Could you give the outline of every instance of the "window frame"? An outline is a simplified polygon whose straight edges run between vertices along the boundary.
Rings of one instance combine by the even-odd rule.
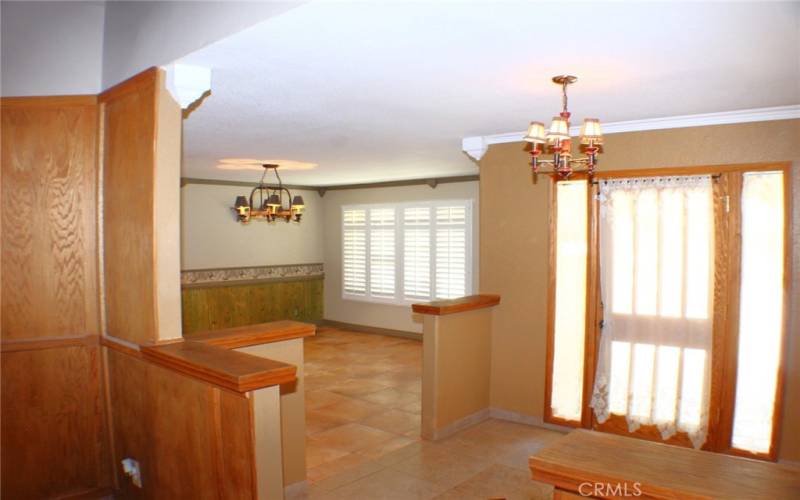
[[[790,161],[764,163],[652,168],[595,172],[595,181],[616,178],[690,175],[714,175],[715,239],[715,269],[711,379],[709,434],[703,449],[728,454],[776,462],[780,439],[786,371],[789,324],[792,251],[791,229],[792,223],[792,178]],[[735,403],[738,354],[738,329],[741,259],[741,194],[743,173],[760,171],[781,171],[783,175],[784,203],[784,243],[783,316],[770,449],[763,453],[733,448],[731,443]],[[586,336],[584,347],[583,407],[580,421],[573,421],[553,416],[551,407],[553,358],[555,339],[555,313],[557,201],[557,178],[551,175],[550,190],[548,295],[544,422],[575,428],[587,428],[685,446],[692,446],[686,436],[679,433],[666,441],[662,441],[658,432],[645,426],[635,433],[628,433],[624,417],[613,415],[603,425],[597,422],[589,405],[595,379],[602,312],[599,290],[599,206],[596,181],[588,185],[587,218]],[[585,172],[571,176],[569,180],[587,180]]]
[[[436,236],[435,211],[436,207],[457,206],[465,206],[465,295],[473,294],[474,274],[473,246],[474,218],[474,199],[446,199],[391,203],[346,204],[341,206],[340,217],[341,254],[342,274],[340,290],[342,300],[354,301],[390,305],[409,306],[415,302],[441,300],[436,298],[435,272],[436,246],[435,242]],[[405,256],[403,247],[404,243],[405,228],[403,222],[403,210],[407,208],[419,208],[422,207],[429,208],[431,212],[430,232],[431,262],[431,296],[427,298],[405,298],[404,291],[405,278],[404,273]],[[369,216],[371,209],[393,209],[395,216],[395,298],[375,297],[370,294],[370,272],[369,259],[371,250]],[[344,285],[344,232],[346,228],[344,224],[344,213],[348,210],[366,210],[366,223],[364,227],[366,234],[366,289],[363,296],[346,292]]]

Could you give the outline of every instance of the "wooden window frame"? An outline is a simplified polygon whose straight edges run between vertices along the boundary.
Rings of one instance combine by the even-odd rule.
[[[617,178],[692,175],[713,175],[715,244],[714,298],[708,438],[701,449],[769,461],[777,461],[782,417],[790,314],[792,196],[791,162],[763,163],[710,165],[691,167],[669,167],[596,172],[594,176],[597,181]],[[741,277],[741,194],[743,173],[761,171],[781,171],[783,175],[784,201],[784,244],[783,323],[770,446],[768,453],[761,453],[733,448],[731,444],[735,404],[738,351],[739,300]],[[596,198],[597,184],[592,182],[587,190],[587,239],[586,322],[584,349],[583,403],[580,421],[573,421],[554,416],[551,409],[553,360],[555,340],[555,316],[557,192],[556,185],[559,179],[551,175],[550,189],[548,302],[544,422],[563,426],[592,429],[683,446],[692,446],[687,434],[679,433],[664,441],[654,426],[643,426],[634,433],[629,433],[624,416],[612,415],[603,425],[597,422],[589,405],[594,384],[602,314],[599,286],[599,204]],[[572,175],[570,180],[582,180],[588,177],[583,173]]]

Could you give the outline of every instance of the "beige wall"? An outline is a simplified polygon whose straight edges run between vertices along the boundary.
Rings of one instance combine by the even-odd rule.
[[[477,181],[466,182],[440,184],[434,190],[426,185],[395,187],[339,190],[328,191],[323,199],[324,205],[324,260],[326,277],[325,282],[325,319],[368,326],[412,332],[422,332],[422,319],[417,315],[412,314],[409,306],[389,305],[343,299],[341,276],[342,261],[341,206],[353,204],[388,203],[456,199],[474,199],[473,218],[477,222],[479,212],[478,195],[479,187]],[[473,290],[478,291],[479,235],[477,223],[473,228]]]
[[[423,353],[422,426],[422,436],[427,439],[440,439],[488,417],[490,401],[490,384],[492,307],[455,314],[437,315],[424,315]]]
[[[503,297],[493,316],[492,361],[492,407],[542,418],[544,403],[548,261],[548,178],[540,175],[539,184],[532,184],[527,154],[522,143],[492,145],[480,163],[481,233],[480,256],[481,292],[498,293]],[[793,266],[791,302],[792,318],[787,356],[788,360],[780,457],[787,460],[800,460],[800,337],[800,210],[800,171],[800,120],[766,122],[613,134],[607,135],[605,153],[601,156],[600,170],[606,170],[780,161],[793,160],[792,237]]]
[[[306,480],[306,433],[304,387],[304,340],[299,338],[247,347],[238,349],[238,351],[269,359],[292,364],[297,367],[297,381],[293,384],[284,385],[280,387],[280,418],[282,453],[283,481],[284,487]]]
[[[307,208],[300,224],[280,222],[268,223],[256,219],[245,225],[238,223],[231,208],[237,195],[249,195],[250,187],[218,185],[188,184],[181,189],[181,270],[197,269],[310,263],[323,262],[323,208],[322,201],[316,191],[292,191],[293,196],[299,194],[303,196]]]

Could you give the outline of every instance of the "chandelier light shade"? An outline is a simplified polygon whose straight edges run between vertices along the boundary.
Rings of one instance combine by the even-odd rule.
[[[529,126],[528,131],[524,139],[526,141],[537,144],[542,144],[547,142],[547,138],[544,124],[540,122],[531,122]]]
[[[548,142],[553,143],[563,140],[569,140],[569,124],[567,118],[558,117],[554,117],[547,135]]]
[[[581,130],[581,144],[589,144],[593,142],[595,144],[602,144],[602,134],[600,122],[598,119],[590,118],[585,118]]]
[[[558,116],[554,117],[546,133],[542,122],[531,122],[523,139],[532,144],[530,152],[531,156],[531,164],[534,174],[538,174],[542,166],[551,167],[551,172],[557,174],[562,179],[568,179],[575,171],[585,171],[591,179],[597,164],[597,156],[600,152],[600,147],[603,143],[603,139],[600,121],[595,118],[586,118],[582,124],[580,143],[585,156],[574,158],[571,151],[570,124],[571,114],[568,109],[567,87],[577,81],[577,77],[570,75],[560,75],[552,78],[553,82],[561,86],[562,90],[562,110]],[[552,155],[552,159],[539,159],[544,151]]]
[[[279,219],[283,220],[287,223],[291,221],[300,222],[305,205],[302,196],[292,196],[288,188],[284,187],[278,173],[279,165],[271,164],[263,164],[264,172],[258,185],[252,189],[249,198],[245,196],[237,196],[233,208],[240,223],[247,224],[253,219],[260,219],[269,222],[274,222]],[[264,182],[267,174],[270,170],[274,172],[278,181],[278,185],[269,185]],[[288,204],[288,207],[284,205],[284,198]]]

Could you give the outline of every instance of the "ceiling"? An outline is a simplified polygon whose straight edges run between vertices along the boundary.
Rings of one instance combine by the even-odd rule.
[[[317,164],[316,168],[281,171],[284,182],[319,186],[477,174],[477,166],[460,150],[462,137],[523,130],[531,119],[547,121],[560,110],[559,90],[549,77],[566,72],[580,76],[570,91],[570,104],[574,123],[589,115],[608,122],[787,105],[800,103],[800,3],[568,3],[408,2],[386,3],[310,2],[190,54],[178,62],[212,68],[212,94],[185,122],[183,177],[256,181],[259,172],[215,168],[222,158],[282,159]]]

